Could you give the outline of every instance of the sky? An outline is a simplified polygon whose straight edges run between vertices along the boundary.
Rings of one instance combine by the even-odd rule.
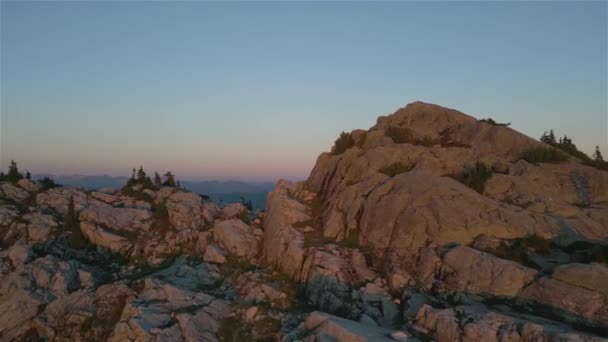
[[[551,127],[559,134],[568,134],[581,149],[590,154],[597,144],[608,154],[607,117],[607,2],[150,2],[0,2],[0,165],[4,170],[12,158],[32,173],[129,175],[132,167],[142,165],[148,170],[171,171],[183,179],[222,179],[265,180],[306,178],[320,152],[328,151],[340,132],[373,126],[378,116],[389,114],[417,99],[453,108],[480,118],[491,117],[535,138]]]

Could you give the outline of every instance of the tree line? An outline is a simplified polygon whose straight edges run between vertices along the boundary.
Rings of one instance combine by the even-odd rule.
[[[8,171],[6,174],[0,171],[0,182],[7,182],[16,183],[23,179],[31,180],[31,174],[28,169],[24,176],[19,170],[17,164],[14,160],[11,160]],[[36,181],[44,188],[52,188],[60,185],[56,183],[50,177],[45,177]]]
[[[142,166],[137,170],[133,167],[131,178],[127,182],[126,186],[128,187],[136,185],[142,185],[143,188],[154,189],[158,189],[164,186],[177,188],[180,189],[184,189],[181,185],[179,179],[178,181],[171,171],[168,171],[161,177],[158,172],[155,172],[153,179],[147,175]]]
[[[604,160],[598,144],[597,144],[594,152],[590,158],[586,153],[579,150],[570,137],[565,135],[557,139],[552,128],[548,131],[546,131],[540,136],[540,141],[558,149],[582,160],[584,164],[603,170],[608,170],[608,162]]]

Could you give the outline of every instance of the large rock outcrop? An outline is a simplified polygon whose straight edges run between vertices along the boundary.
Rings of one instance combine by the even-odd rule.
[[[584,243],[601,252],[608,243],[608,173],[585,165],[573,156],[561,163],[529,163],[521,158],[528,149],[549,147],[506,126],[481,121],[458,111],[417,101],[386,117],[382,117],[368,130],[351,131],[347,147],[320,155],[308,179],[297,184],[281,180],[269,195],[264,220],[264,255],[269,264],[293,279],[306,285],[306,297],[320,309],[347,317],[373,317],[364,305],[343,305],[366,293],[356,287],[363,283],[381,284],[394,294],[410,287],[436,294],[473,296],[473,301],[505,301],[517,309],[535,307],[539,315],[602,330],[608,323],[604,310],[608,283],[602,265],[563,265],[573,260],[588,263],[590,253],[576,247]],[[483,338],[484,332],[475,330],[487,323],[466,326],[445,312],[445,327],[437,328],[435,320],[427,324],[429,331],[441,330],[443,340]],[[479,186],[467,186],[464,176],[484,167],[492,173]],[[529,329],[518,326],[511,335],[531,340]],[[566,327],[563,334],[546,333],[552,338],[569,339]],[[365,250],[365,257],[352,257],[360,250]],[[387,317],[374,317],[377,324]],[[491,336],[504,340],[500,332]]]
[[[604,204],[608,195],[608,174],[581,164],[574,160],[560,165],[549,164],[533,165],[519,159],[525,150],[540,143],[507,127],[491,125],[454,110],[423,103],[412,103],[389,117],[381,118],[371,130],[353,132],[362,142],[341,154],[323,153],[319,158],[305,185],[316,192],[323,202],[322,224],[324,236],[341,241],[353,231],[358,231],[360,243],[373,248],[377,258],[388,258],[396,261],[396,267],[411,271],[414,265],[406,263],[400,266],[398,260],[414,260],[426,244],[471,243],[480,233],[504,239],[511,239],[533,234],[549,238],[567,234],[595,240],[608,238],[602,215],[588,215],[600,207],[608,212]],[[457,174],[479,161],[484,162],[499,171],[487,183],[484,193],[480,194],[446,175]],[[389,127],[408,130],[413,135],[409,143],[396,143],[385,134]],[[393,176],[385,174],[380,170],[394,163],[408,164],[410,170]],[[594,209],[582,209],[576,205],[581,202],[581,196],[587,197]],[[583,179],[588,186],[582,191],[577,188],[577,179]],[[430,143],[417,143],[426,136]]]

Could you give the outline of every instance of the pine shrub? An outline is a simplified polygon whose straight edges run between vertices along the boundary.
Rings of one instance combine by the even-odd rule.
[[[339,138],[335,140],[335,143],[331,153],[334,155],[339,155],[343,153],[350,148],[356,145],[351,133],[343,132],[342,132],[339,137]]]
[[[568,160],[567,156],[554,148],[542,147],[534,147],[524,152],[521,158],[529,162],[534,164],[543,163],[558,163]]]

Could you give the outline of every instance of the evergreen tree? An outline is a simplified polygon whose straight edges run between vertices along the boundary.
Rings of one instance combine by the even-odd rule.
[[[556,144],[556,140],[555,135],[553,130],[551,128],[549,135],[549,139],[550,143],[549,144],[551,145],[555,145]]]
[[[5,180],[5,176],[4,172],[0,172],[0,181],[4,181]]]
[[[52,179],[48,177],[44,177],[43,179],[39,180],[38,181],[41,186],[45,189],[47,189],[54,188],[59,186],[59,184],[55,183]]]
[[[17,164],[12,159],[10,167],[9,165],[9,171],[6,177],[7,181],[15,183],[23,178],[23,177],[19,172],[17,166]]]
[[[572,142],[571,138],[570,138],[565,135],[564,136],[562,140],[561,138],[559,144],[557,144],[557,147],[569,153],[574,154],[577,149],[575,144]]]
[[[162,180],[158,172],[155,172],[154,181],[154,186],[158,188],[160,188],[162,185]]]
[[[552,128],[549,132],[545,131],[542,136],[541,135],[540,141],[549,145],[554,146],[557,144],[555,136],[553,131]]]
[[[127,186],[131,186],[136,184],[137,183],[136,178],[136,170],[134,167],[132,170],[132,174],[131,178],[127,181]]]
[[[163,182],[163,186],[176,187],[175,177],[169,170],[165,175],[166,179],[164,183]]]
[[[547,131],[544,131],[540,138],[540,141],[544,143],[549,144],[549,136]]]
[[[596,146],[595,153],[594,151],[593,157],[594,161],[599,162],[603,162],[604,160],[602,155],[599,149],[599,146]]]
[[[179,179],[177,182],[177,185],[176,185],[178,189],[182,190],[180,189],[182,189],[181,186]]]
[[[30,170],[26,171],[26,176],[24,177],[28,180],[31,180],[31,175],[29,171]]]
[[[248,211],[252,211],[253,209],[253,205],[251,200],[248,200],[248,201],[242,196],[240,196],[241,203]]]
[[[139,169],[137,172],[137,182],[140,184],[144,184],[146,179],[146,174],[144,171],[142,166],[141,165]]]

